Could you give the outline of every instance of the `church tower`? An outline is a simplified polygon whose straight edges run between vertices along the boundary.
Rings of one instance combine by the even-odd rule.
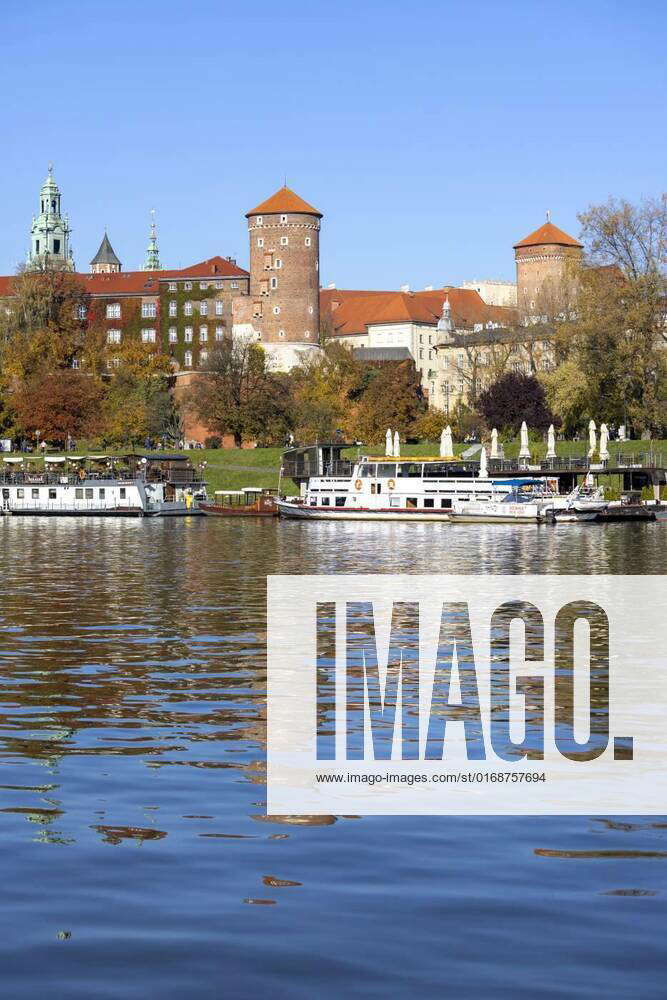
[[[119,273],[121,270],[121,262],[115,253],[112,247],[105,230],[104,236],[97,253],[90,263],[91,265],[91,273],[95,274],[110,273]]]
[[[66,270],[74,270],[70,240],[71,231],[67,216],[61,216],[61,194],[57,185],[53,178],[53,167],[49,164],[48,175],[40,191],[40,210],[38,216],[33,218],[31,230],[31,246],[27,263],[28,269],[39,270],[45,268],[52,268]]]
[[[317,345],[319,338],[319,238],[321,213],[285,186],[247,214],[250,244],[250,295],[253,301],[253,325],[260,332],[263,343]]]
[[[151,226],[148,246],[147,247],[145,261],[143,271],[154,271],[161,270],[161,265],[157,240],[157,235],[155,219],[155,211],[151,209]]]

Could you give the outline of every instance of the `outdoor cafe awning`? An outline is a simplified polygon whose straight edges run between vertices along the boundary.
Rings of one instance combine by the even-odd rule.
[[[66,458],[62,456],[45,456],[44,459],[45,462],[55,464],[62,464],[66,462]]]
[[[3,462],[9,464],[19,464],[23,463],[24,459],[23,457],[3,457]]]

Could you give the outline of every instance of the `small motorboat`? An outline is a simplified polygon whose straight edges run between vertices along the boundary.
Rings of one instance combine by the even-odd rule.
[[[641,499],[641,494],[637,491],[629,491],[621,495],[620,501],[611,501],[604,510],[597,514],[595,520],[602,523],[609,523],[625,521],[656,521],[656,505],[648,504]]]
[[[524,493],[520,490],[514,490],[503,499],[499,501],[460,501],[454,500],[450,514],[451,520],[456,523],[474,522],[479,523],[542,523],[552,518],[552,510],[539,501],[535,501],[530,493]]]
[[[198,509],[206,515],[228,517],[246,516],[261,517],[274,517],[278,515],[278,508],[276,502],[277,490],[248,487],[241,490],[216,491],[213,503],[199,502]]]
[[[594,521],[600,513],[607,509],[609,503],[604,498],[604,491],[602,487],[594,488],[585,484],[576,488],[569,494],[564,497],[562,504],[553,504],[553,518],[557,523],[566,522]]]

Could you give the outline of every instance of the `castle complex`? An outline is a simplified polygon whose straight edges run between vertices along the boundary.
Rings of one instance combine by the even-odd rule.
[[[110,374],[122,365],[122,345],[135,338],[169,356],[177,394],[207,364],[212,344],[234,336],[261,343],[274,369],[288,371],[306,355],[318,352],[322,335],[339,339],[366,361],[414,361],[430,404],[447,412],[480,391],[503,370],[532,371],[550,367],[554,358],[543,320],[548,308],[571,280],[571,268],[581,263],[583,246],[549,221],[514,245],[517,282],[482,281],[419,291],[372,291],[320,288],[319,242],[322,213],[285,186],[247,213],[249,244],[249,272],[229,257],[216,256],[173,271],[161,266],[154,212],[142,271],[124,271],[106,232],[87,272],[79,275],[91,298],[89,319],[106,331],[106,365]],[[61,195],[50,167],[39,196],[39,212],[32,222],[27,268],[75,270],[68,218],[61,211]],[[12,277],[0,278],[0,297],[11,297]],[[205,431],[199,427],[193,436],[201,437]]]

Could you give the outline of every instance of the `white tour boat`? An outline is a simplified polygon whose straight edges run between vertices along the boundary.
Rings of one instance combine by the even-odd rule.
[[[300,485],[301,495],[296,499],[278,498],[277,505],[280,516],[308,520],[365,520],[450,521],[454,504],[461,502],[475,502],[486,505],[500,501],[516,488],[532,486],[540,491],[540,497],[546,500],[553,496],[548,480],[524,477],[478,477],[476,463],[464,464],[439,458],[399,458],[360,456],[353,460],[341,458],[344,444],[328,444],[292,449],[284,454],[281,475],[292,479]]]
[[[43,470],[34,461],[18,456],[4,457],[0,471],[0,510],[3,514],[20,515],[52,515],[177,516],[201,513],[197,501],[206,498],[205,483],[185,456],[149,453],[145,455],[128,455],[121,458],[103,455],[77,456],[45,456]]]

